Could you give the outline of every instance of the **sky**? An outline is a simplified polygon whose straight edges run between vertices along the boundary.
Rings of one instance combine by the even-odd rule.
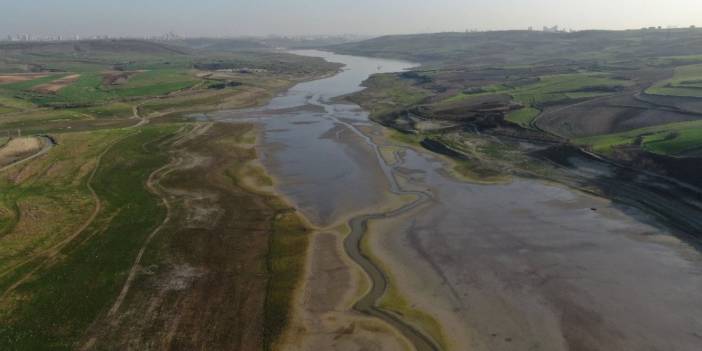
[[[48,35],[84,35],[137,36],[163,34],[170,31],[183,36],[234,36],[350,34],[374,35],[448,31],[518,29],[558,25],[563,28],[584,29],[629,29],[653,26],[702,26],[702,0],[117,0],[0,0],[0,35],[19,34]]]

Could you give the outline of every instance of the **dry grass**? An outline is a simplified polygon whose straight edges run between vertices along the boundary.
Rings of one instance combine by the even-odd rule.
[[[117,86],[126,84],[131,76],[139,72],[136,71],[132,72],[113,71],[103,73],[102,85],[106,87],[113,86]]]
[[[41,139],[34,137],[22,137],[20,138],[14,138],[8,141],[5,145],[0,148],[0,166],[9,164],[17,160],[37,152],[41,149],[43,145]]]
[[[81,76],[78,74],[74,74],[58,79],[46,84],[42,84],[35,87],[32,90],[36,92],[47,94],[54,94],[77,81]]]
[[[208,111],[227,109],[238,109],[259,106],[268,101],[275,95],[276,91],[252,86],[242,86],[222,91],[199,91],[195,93],[181,95],[167,98],[151,100],[142,104],[140,109],[151,117],[161,114]]]
[[[84,180],[94,167],[97,155],[120,133],[107,132],[79,133],[64,134],[59,137],[59,144],[46,156],[0,173],[0,251],[0,277],[19,263],[36,253],[42,252],[61,240],[81,225],[85,217],[89,216],[92,202],[88,193],[83,187]],[[41,146],[41,142],[35,138],[21,138],[36,140],[24,142],[24,144]]]

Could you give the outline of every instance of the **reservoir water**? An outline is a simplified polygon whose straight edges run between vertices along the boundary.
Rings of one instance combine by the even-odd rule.
[[[649,224],[643,213],[557,185],[531,180],[517,179],[507,185],[479,185],[454,180],[443,171],[445,163],[428,152],[402,147],[381,136],[381,127],[370,122],[367,113],[355,105],[337,102],[333,98],[360,90],[360,85],[370,74],[401,71],[413,65],[406,62],[338,55],[316,51],[304,51],[297,54],[321,57],[347,65],[341,73],[330,78],[299,84],[262,108],[241,112],[220,112],[209,115],[212,119],[255,120],[263,126],[263,139],[260,149],[266,169],[276,178],[276,187],[320,230],[350,221],[352,232],[346,240],[346,254],[363,268],[374,284],[355,307],[394,326],[420,350],[448,347],[458,350],[702,350],[702,256],[695,249],[675,238],[660,226]],[[415,309],[426,312],[442,325],[445,341],[441,342],[417,321],[374,307],[389,283],[397,288]],[[363,261],[360,243],[362,235],[383,267]],[[390,162],[379,155],[379,148],[393,146],[396,162]],[[401,204],[390,201],[402,196],[411,197]]]

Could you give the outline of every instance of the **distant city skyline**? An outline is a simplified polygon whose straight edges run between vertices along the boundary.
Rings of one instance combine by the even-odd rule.
[[[634,29],[653,26],[657,27],[702,25],[702,4],[697,0],[588,0],[435,0],[431,1],[417,0],[301,0],[293,1],[271,0],[203,0],[196,2],[181,0],[153,0],[147,1],[125,0],[114,2],[79,0],[36,0],[25,2],[3,0],[0,16],[0,34],[4,39],[9,35],[22,35],[62,37],[89,36],[137,37],[162,35],[170,32],[189,37],[207,36],[326,35],[352,34],[373,35],[451,31],[524,29],[558,25],[562,28],[582,29]]]
[[[202,36],[194,36],[177,34],[172,31],[164,34],[124,35],[63,35],[29,34],[25,33],[0,36],[0,41],[13,41],[17,42],[26,41],[67,41],[90,40],[125,39],[166,40],[173,40],[193,38],[225,38],[258,39],[283,38],[303,40],[325,38],[342,38],[348,40],[363,40],[371,38],[376,36],[371,35],[353,34],[323,34],[301,35],[289,35],[279,34],[259,35],[237,36],[230,35]],[[526,28],[516,29],[510,30],[538,31],[539,32],[556,33],[560,32],[564,33],[582,31],[556,25],[538,27],[530,26]],[[629,30],[644,30],[699,29],[694,25],[684,27],[674,26],[654,26],[631,29]],[[468,29],[464,32],[480,32],[501,31],[499,30],[490,30]]]

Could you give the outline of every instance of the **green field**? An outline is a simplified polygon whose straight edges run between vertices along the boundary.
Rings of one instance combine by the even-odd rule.
[[[446,99],[441,102],[443,104],[448,104],[460,102],[472,99],[478,97],[483,96],[487,96],[507,92],[511,89],[504,85],[494,84],[496,85],[491,85],[480,87],[472,91],[465,91],[453,96]]]
[[[224,51],[214,51],[153,41],[129,40],[87,40],[75,42],[0,43],[0,74],[32,73],[47,74],[45,77],[0,85],[0,129],[13,128],[31,128],[31,132],[41,129],[40,121],[47,122],[47,130],[77,127],[61,122],[79,119],[88,120],[95,119],[106,120],[132,118],[134,107],[154,99],[159,111],[186,108],[191,111],[198,104],[214,101],[209,86],[215,83],[234,83],[218,89],[225,100],[236,95],[237,103],[251,95],[256,104],[261,94],[250,94],[254,87],[274,93],[295,81],[336,71],[339,66],[317,58],[306,58],[278,52],[244,52],[224,50],[228,44],[236,45],[241,42],[222,40],[217,45]],[[66,84],[55,91],[38,87],[72,75],[78,75],[77,80]],[[261,69],[263,73],[240,75],[214,72],[222,68],[232,69],[247,68]],[[203,99],[194,98],[186,103],[169,100],[177,95],[196,95],[203,94]],[[202,77],[213,74],[221,76],[213,79]],[[188,43],[197,46],[198,39]],[[214,105],[220,105],[225,101],[219,100]]]
[[[543,76],[539,77],[539,82],[519,87],[512,88],[506,85],[492,85],[481,87],[479,93],[471,93],[463,92],[444,101],[446,103],[458,102],[476,97],[501,93],[509,94],[517,101],[530,106],[537,106],[542,104],[587,97],[606,95],[616,90],[631,84],[631,82],[615,79],[607,75],[591,73],[579,73],[577,74],[567,74]]]
[[[164,216],[164,210],[157,198],[144,188],[144,183],[151,172],[167,162],[167,152],[155,147],[155,142],[173,134],[176,127],[149,127],[138,133],[127,136],[106,153],[92,183],[95,190],[102,202],[102,209],[90,226],[81,234],[82,240],[75,240],[62,250],[62,258],[52,260],[49,266],[45,258],[40,257],[3,278],[2,287],[7,287],[9,282],[31,272],[32,268],[39,266],[44,268],[12,293],[15,298],[24,302],[16,307],[4,306],[0,315],[3,323],[0,327],[0,343],[9,349],[22,350],[73,350],[75,343],[98,314],[105,310],[115,298],[139,248],[148,234],[161,222]],[[28,188],[13,190],[19,198],[51,194],[48,187],[57,186],[50,183],[40,186],[30,183]],[[88,177],[84,176],[78,181],[85,183]]]
[[[368,106],[370,110],[372,118],[382,118],[385,116],[399,112],[419,103],[420,103],[430,95],[428,91],[414,86],[407,80],[392,74],[379,74],[373,76],[363,84],[369,88],[350,97],[353,101],[363,106]]]
[[[309,237],[305,225],[295,213],[288,213],[279,216],[276,220],[267,263],[269,272],[271,276],[266,292],[267,296],[265,310],[265,317],[264,346],[265,350],[271,350],[274,342],[283,335],[285,329],[290,323],[294,308],[291,302],[298,283],[303,276]]]
[[[588,73],[580,73],[578,74],[569,74],[545,76],[540,77],[540,82],[538,83],[521,87],[510,93],[516,100],[529,105],[537,105],[552,102],[567,100],[572,99],[567,95],[581,93],[592,94],[593,90],[599,93],[608,90],[615,90],[630,84],[630,82],[614,79],[607,75]]]
[[[156,96],[166,95],[172,92],[189,88],[202,81],[194,76],[193,72],[188,70],[158,70],[156,71],[148,71],[139,73],[130,78],[127,84],[113,89],[114,92],[121,97]]]
[[[89,192],[84,183],[87,171],[81,171],[81,167],[87,167],[105,148],[108,144],[123,133],[108,131],[110,132],[78,133],[69,135],[57,136],[60,146],[53,149],[50,157],[41,158],[25,169],[26,175],[25,181],[13,182],[10,177],[0,177],[0,243],[0,275],[10,264],[14,264],[35,252],[45,250],[54,245],[77,227],[84,217],[90,214],[84,208],[90,208]],[[54,215],[29,220],[21,214],[30,204],[40,212]],[[6,285],[5,279],[0,279],[0,285]],[[50,176],[46,173],[54,166]],[[41,195],[48,195],[44,200]],[[9,169],[6,174],[13,171]]]
[[[43,126],[48,127],[50,123],[66,123],[91,119],[92,117],[78,111],[80,110],[72,109],[48,110],[39,109],[30,111],[12,112],[4,115],[0,120],[0,128],[11,131],[18,129],[29,132],[40,130]]]
[[[702,64],[695,65],[689,65],[676,68],[672,79],[660,82],[654,86],[646,90],[647,93],[655,95],[665,95],[702,98]]]
[[[7,109],[12,110],[19,110],[31,108],[34,106],[25,100],[19,99],[13,97],[3,96],[0,95],[0,106]]]
[[[97,105],[112,101],[138,97],[142,98],[165,95],[180,90],[187,89],[197,84],[200,80],[193,76],[189,70],[173,70],[169,69],[141,72],[130,77],[125,84],[116,86],[103,86],[103,72],[86,72],[81,74],[77,81],[61,89],[55,94],[42,94],[26,90],[41,84],[47,83],[53,80],[48,77],[10,86],[8,90],[12,90],[16,95],[30,101],[35,104],[41,106],[82,105]]]
[[[17,93],[26,90],[28,90],[36,86],[43,84],[48,83],[66,76],[69,74],[53,74],[45,77],[29,80],[22,82],[13,83],[0,85],[0,92],[9,93]]]
[[[463,92],[442,101],[442,105],[464,102],[478,97],[499,94],[508,94],[516,101],[524,105],[523,109],[509,113],[506,119],[527,127],[539,113],[538,107],[548,104],[564,102],[571,100],[584,99],[609,95],[633,83],[632,82],[613,78],[609,75],[594,73],[578,73],[574,74],[548,75],[539,77],[537,83],[516,87],[511,87],[506,84],[495,84],[481,87],[474,92]]]
[[[667,56],[652,58],[648,60],[651,65],[661,66],[666,67],[673,66],[688,65],[702,63],[702,55],[686,55],[684,56]]]
[[[542,112],[535,108],[531,107],[527,107],[511,112],[506,116],[506,120],[516,123],[524,127],[529,127],[530,123]]]
[[[131,104],[123,102],[115,102],[113,103],[109,103],[92,107],[89,107],[73,109],[73,111],[91,116],[99,119],[102,118],[122,118],[129,117],[133,116],[133,107]]]
[[[639,144],[645,150],[659,154],[670,155],[678,155],[690,151],[702,148],[702,121],[689,121],[633,130],[627,132],[590,137],[577,139],[573,141],[578,144],[592,146],[594,151],[607,154],[611,152],[615,147],[624,145]]]

